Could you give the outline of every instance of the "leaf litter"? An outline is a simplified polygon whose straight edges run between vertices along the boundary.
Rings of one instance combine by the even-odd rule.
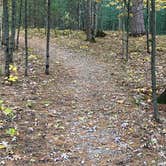
[[[0,93],[5,105],[13,109],[16,117],[13,119],[8,119],[0,111],[1,121],[1,126],[0,155],[1,165],[30,165],[116,165],[158,165],[164,163],[166,158],[166,149],[165,151],[166,139],[165,122],[158,124],[153,120],[150,102],[146,102],[150,98],[149,65],[149,59],[142,55],[145,48],[141,44],[138,49],[142,52],[138,54],[136,46],[131,46],[131,59],[127,64],[120,58],[119,44],[115,42],[120,42],[119,36],[115,33],[109,33],[105,39],[98,39],[97,43],[93,44],[83,42],[76,36],[52,39],[51,46],[51,56],[52,60],[50,76],[45,76],[43,66],[44,62],[45,40],[35,36],[31,39],[29,44],[31,48],[32,54],[36,56],[30,60],[29,78],[23,78],[23,67],[21,63],[22,51],[18,52],[18,58],[16,61],[19,67],[18,78],[18,82],[10,86],[5,84],[1,81]],[[158,74],[162,78],[158,80],[159,85],[163,85],[166,77],[164,79],[164,59],[159,53],[160,64],[158,64]],[[19,134],[10,136],[5,133],[6,129],[15,127]],[[165,119],[164,106],[160,106],[160,111],[163,118]],[[117,41],[110,44],[111,36],[116,36]],[[133,38],[131,42],[137,42]]]

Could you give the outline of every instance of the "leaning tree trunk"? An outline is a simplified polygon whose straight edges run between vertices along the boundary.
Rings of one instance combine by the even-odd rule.
[[[144,35],[146,33],[144,23],[143,8],[143,0],[132,0],[132,10],[131,8],[132,16],[130,24],[131,22],[130,26],[131,24],[131,35],[133,36],[137,36]]]

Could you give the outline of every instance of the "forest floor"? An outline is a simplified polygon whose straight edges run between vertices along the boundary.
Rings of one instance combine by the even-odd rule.
[[[148,165],[166,165],[166,105],[159,105],[160,116],[162,123],[156,123],[153,118],[153,112],[151,104],[150,57],[146,52],[145,39],[144,37],[130,39],[130,58],[128,62],[123,59],[121,53],[121,46],[120,35],[116,32],[109,32],[105,38],[99,38],[96,43],[89,43],[84,41],[85,37],[81,32],[77,32],[63,31],[61,35],[57,31],[52,32],[52,38],[50,44],[50,75],[46,76],[44,73],[45,38],[42,32],[31,30],[29,41],[29,76],[24,78],[24,62],[23,53],[21,49],[14,55],[17,68],[18,81],[11,85],[1,77],[0,94],[3,107],[11,108],[12,112],[12,117],[2,111],[0,113],[0,165],[15,166],[31,165],[40,166],[59,165],[68,166],[78,165],[93,166],[112,166],[117,165],[124,166],[129,165],[133,166]],[[158,43],[157,70],[157,76],[158,92],[164,91],[166,80],[166,36],[161,36],[157,38]],[[23,48],[23,36],[20,41]],[[14,128],[13,132],[8,130]]]

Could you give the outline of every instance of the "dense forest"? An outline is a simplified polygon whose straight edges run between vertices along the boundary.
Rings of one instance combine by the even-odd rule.
[[[166,86],[166,0],[34,0],[0,0],[0,165],[33,165],[40,166],[63,165],[67,166],[74,165],[116,166],[121,165],[166,165],[166,159]]]
[[[81,30],[85,29],[86,20],[85,19],[87,13],[86,4],[87,2],[83,0],[73,0],[69,1],[65,0],[57,0],[52,2],[50,10],[51,14],[51,28],[62,29],[71,29],[76,30],[81,29]],[[96,16],[97,21],[97,25],[99,29],[108,30],[117,30],[121,29],[121,20],[120,15],[121,17],[123,12],[122,5],[123,1],[117,0],[103,0],[97,4],[97,0],[93,5],[93,13],[98,16]],[[28,3],[28,23],[29,27],[35,28],[44,28],[46,25],[46,0],[40,0],[32,1],[34,0],[29,0]],[[157,34],[165,34],[166,32],[166,28],[165,30],[166,23],[165,19],[166,15],[166,10],[164,6],[165,1],[160,0],[162,1],[157,1],[157,10],[156,14],[157,28]],[[21,3],[22,12],[24,12],[24,5],[21,0],[20,1],[16,1],[17,5],[16,13],[17,17],[17,24],[18,26],[19,12],[20,5]],[[142,8],[144,15],[145,22],[147,22],[147,11],[146,4],[148,1],[146,2],[145,0],[145,4],[144,8]],[[24,23],[24,20],[23,15],[21,25],[25,24]]]

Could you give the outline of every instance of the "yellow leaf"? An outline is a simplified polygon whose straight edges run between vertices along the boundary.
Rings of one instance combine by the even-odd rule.
[[[5,149],[6,147],[4,145],[0,144],[0,149]]]

